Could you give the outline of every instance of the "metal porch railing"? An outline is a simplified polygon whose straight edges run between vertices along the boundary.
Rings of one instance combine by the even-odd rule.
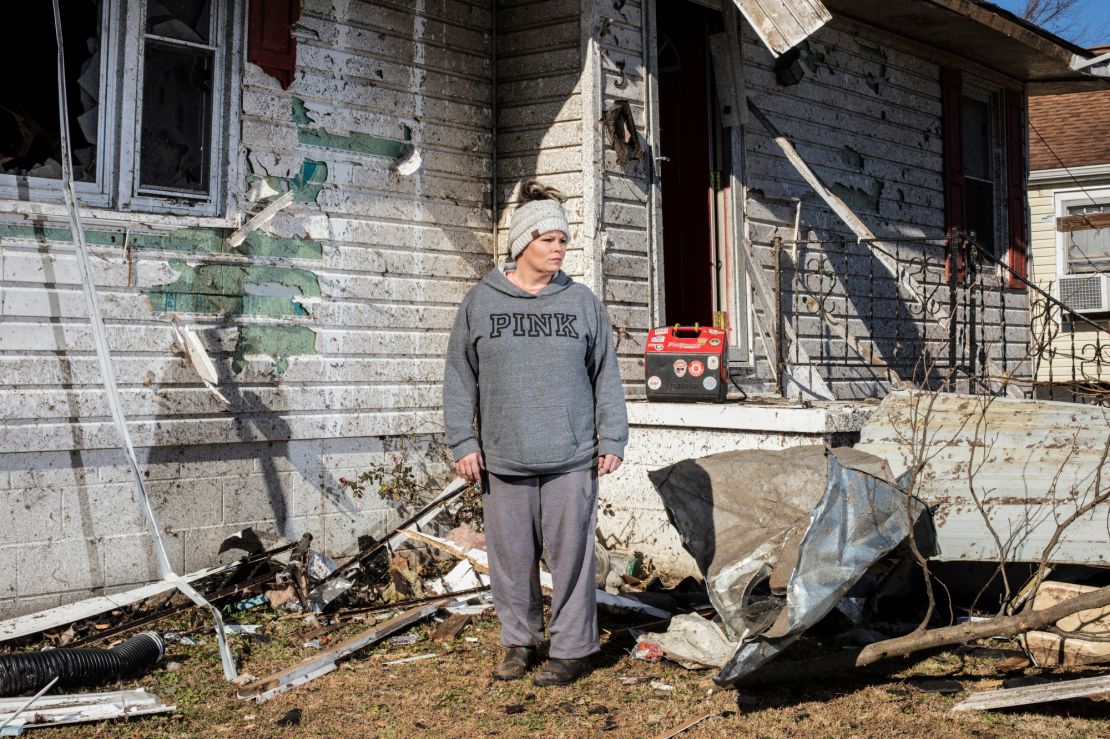
[[[792,242],[776,239],[772,249],[778,300],[777,333],[796,336],[797,342],[783,344],[780,368],[793,364],[813,366],[840,397],[879,396],[894,386],[909,385],[933,390],[1018,395],[1110,404],[1110,334],[1106,327],[1071,309],[1030,278],[1013,271],[990,250],[963,233],[945,239],[809,240]]]

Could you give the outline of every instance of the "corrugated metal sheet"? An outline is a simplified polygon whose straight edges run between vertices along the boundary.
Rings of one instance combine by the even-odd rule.
[[[1110,482],[1110,464],[1103,454],[1110,437],[1110,410],[1089,405],[947,394],[896,392],[887,396],[863,428],[858,448],[886,459],[896,477],[910,466],[914,446],[921,448],[924,467],[915,492],[929,504],[937,506],[936,519],[941,560],[992,561],[999,559],[999,542],[1007,561],[1038,561],[1059,525],[1094,498],[1096,483],[1104,492]],[[1071,522],[1049,559],[1055,563],[1110,564],[1110,503],[1104,502]]]
[[[757,33],[763,42],[776,57],[804,40],[832,19],[832,15],[820,0],[734,0],[735,4]]]

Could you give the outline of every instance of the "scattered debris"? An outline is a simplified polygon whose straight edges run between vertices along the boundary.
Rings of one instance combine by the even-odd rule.
[[[383,662],[383,664],[389,666],[402,664],[430,659],[437,657],[438,655],[434,653],[427,653],[419,655]]]
[[[909,556],[904,550],[887,557],[906,540],[917,520],[929,524],[923,504],[908,498],[893,479],[884,460],[854,449],[805,446],[778,451],[762,450],[732,451],[680,462],[649,474],[674,524],[706,580],[710,600],[722,618],[726,633],[740,643],[715,679],[721,685],[732,685],[770,660],[837,606],[845,594],[870,574],[867,582],[882,582],[878,576]],[[932,548],[927,525],[915,534],[918,546],[926,555]]]
[[[412,632],[410,632],[405,634],[392,637],[388,640],[390,644],[396,646],[405,646],[414,644],[421,641],[421,636]]]
[[[236,611],[244,611],[252,609],[259,606],[265,605],[268,601],[264,595],[258,595],[240,601],[234,605]]]
[[[674,691],[674,686],[657,680],[650,681],[650,687],[657,693],[667,695]]]
[[[464,549],[444,539],[420,532],[410,530],[404,533],[410,537],[429,544],[456,557],[468,560],[476,571],[483,574],[488,574],[488,565],[486,552],[478,549]],[[669,612],[639,602],[631,598],[611,594],[603,590],[597,590],[597,604],[620,609],[635,611],[662,618],[671,617]],[[549,591],[553,588],[551,574],[541,569],[539,576],[541,587]]]
[[[645,640],[649,639],[650,647],[660,649],[666,658],[688,669],[720,668],[728,661],[735,649],[735,644],[729,641],[720,626],[695,613],[676,615],[671,621],[668,630],[664,633],[640,637]]]
[[[421,170],[423,166],[422,156],[419,150],[413,145],[407,145],[395,162],[391,167],[394,171],[403,176],[411,176]]]
[[[953,707],[953,711],[985,710],[1096,696],[1110,692],[1110,674],[1096,677],[1085,678],[985,692],[976,694]]]
[[[523,705],[517,704],[510,704],[505,707],[505,713],[509,715],[514,715],[523,713],[525,710]]]
[[[1032,665],[1032,661],[1026,657],[1018,656],[1011,656],[997,663],[994,667],[995,671],[1003,673],[1014,672],[1024,670]]]
[[[639,637],[637,643],[631,652],[631,656],[636,659],[652,663],[657,662],[665,656],[661,647],[657,644],[645,638],[641,639]]]
[[[180,351],[187,357],[189,362],[210,392],[225,406],[230,406],[229,401],[218,391],[219,378],[215,365],[195,332],[188,328],[177,326],[176,318],[170,324],[175,338],[175,342]]]
[[[670,739],[682,733],[713,716],[710,712],[703,715],[687,721],[662,734],[658,735],[658,739]]]
[[[486,550],[486,538],[485,534],[476,530],[468,523],[464,523],[446,533],[446,539],[458,545],[464,549],[475,549]]]
[[[436,642],[449,642],[455,640],[471,620],[471,615],[465,613],[461,614],[450,614],[437,629],[432,638]]]
[[[134,717],[176,711],[176,706],[166,705],[155,696],[142,689],[70,695],[44,696],[36,700],[33,713],[16,716],[18,708],[27,702],[24,698],[0,698],[0,724],[6,724],[5,733],[15,729],[46,727]]]
[[[4,729],[15,721],[18,717],[47,692],[59,681],[59,677],[54,677],[36,693],[3,719],[0,723],[0,735],[5,735]],[[18,733],[22,733],[22,728],[18,728]]]
[[[246,239],[249,234],[271,220],[278,212],[292,204],[296,193],[291,189],[274,200],[228,237],[227,244],[233,248],[238,248]]]
[[[260,702],[335,670],[337,661],[433,614],[447,601],[440,601],[411,609],[387,621],[337,644],[318,655],[307,658],[296,665],[255,681],[239,690],[239,697]]]

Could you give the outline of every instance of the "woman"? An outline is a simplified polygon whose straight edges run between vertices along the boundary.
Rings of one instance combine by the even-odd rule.
[[[513,261],[494,269],[466,295],[460,307],[449,340],[444,383],[445,428],[458,474],[468,481],[484,480],[483,504],[493,597],[506,654],[493,676],[505,680],[523,677],[536,660],[536,648],[543,640],[543,606],[537,567],[543,548],[552,577],[549,661],[532,676],[536,685],[569,684],[588,670],[588,656],[598,651],[594,551],[598,476],[615,471],[621,464],[628,432],[625,406],[609,315],[598,297],[561,271],[570,232],[558,192],[531,180],[522,186],[522,202],[510,217],[509,246]]]

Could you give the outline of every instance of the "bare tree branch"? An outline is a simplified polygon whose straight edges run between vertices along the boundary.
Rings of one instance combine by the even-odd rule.
[[[802,679],[808,680],[832,675],[843,676],[845,670],[866,667],[882,661],[904,657],[922,651],[998,636],[1009,636],[1036,630],[1047,630],[1060,620],[1077,612],[1110,605],[1110,585],[1069,599],[1045,609],[1016,615],[995,617],[986,621],[970,622],[924,631],[915,631],[907,635],[874,643],[858,651],[835,654],[829,657],[770,664],[742,680],[738,684],[759,685]]]

